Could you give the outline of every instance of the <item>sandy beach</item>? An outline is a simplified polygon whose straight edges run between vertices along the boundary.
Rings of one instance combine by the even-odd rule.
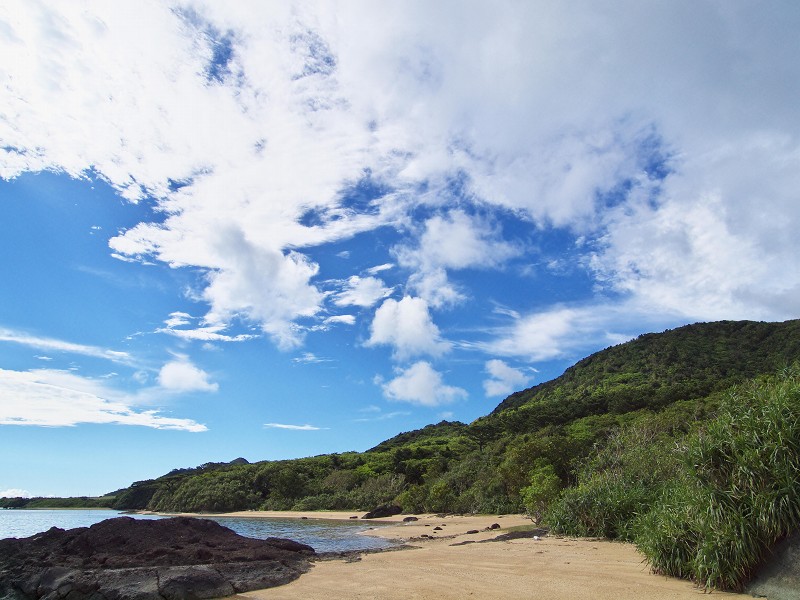
[[[633,545],[601,540],[567,538],[550,536],[489,542],[513,527],[532,524],[522,515],[486,516],[451,516],[417,515],[418,521],[403,524],[404,514],[379,520],[394,523],[393,527],[381,527],[364,533],[405,541],[409,549],[364,554],[346,559],[322,560],[316,562],[310,572],[286,586],[240,594],[237,598],[272,600],[311,599],[337,600],[342,599],[427,600],[472,598],[572,600],[642,600],[698,600],[704,593],[689,582],[652,574]],[[349,512],[248,512],[226,514],[226,516],[344,519],[364,514]],[[750,598],[749,595],[714,592],[713,598]],[[488,530],[494,523],[501,529]]]

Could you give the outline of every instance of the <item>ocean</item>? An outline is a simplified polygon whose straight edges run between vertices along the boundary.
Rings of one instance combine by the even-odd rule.
[[[372,523],[312,519],[308,520],[235,517],[213,517],[214,520],[243,536],[260,539],[271,537],[289,538],[311,546],[318,552],[378,549],[395,545],[391,541],[371,536],[359,535],[362,531],[383,525]],[[120,512],[112,510],[48,510],[0,509],[0,539],[11,537],[28,537],[55,527],[66,529],[89,526],[108,518],[123,516]],[[139,519],[157,519],[162,517],[151,515],[127,515]]]

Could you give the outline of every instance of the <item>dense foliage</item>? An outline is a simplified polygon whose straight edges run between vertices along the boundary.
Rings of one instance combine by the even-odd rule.
[[[759,378],[721,395],[713,418],[695,422],[687,428],[663,428],[665,414],[636,420],[615,434],[611,442],[593,456],[579,478],[578,485],[565,491],[549,508],[545,518],[557,532],[634,540],[657,573],[692,579],[703,587],[740,590],[764,559],[774,543],[800,528],[800,366],[796,365],[777,376]]]
[[[565,533],[625,539],[637,542],[657,571],[692,578],[705,585],[736,588],[761,557],[765,546],[797,524],[798,507],[787,500],[787,489],[798,499],[798,464],[793,457],[796,432],[769,420],[792,417],[796,427],[796,378],[786,376],[781,384],[765,380],[732,396],[724,391],[765,374],[775,373],[800,359],[800,320],[781,323],[725,322],[692,325],[659,334],[649,334],[592,355],[567,370],[561,377],[509,396],[492,413],[469,424],[446,421],[391,438],[369,450],[280,461],[209,463],[193,469],[181,469],[113,493],[113,508],[163,511],[218,512],[253,509],[278,510],[368,510],[387,502],[397,503],[407,512],[504,513],[526,511],[533,517]],[[744,560],[733,576],[712,565],[733,564],[734,558],[720,554],[734,531],[742,533]],[[788,399],[778,407],[759,399],[776,395]],[[758,521],[757,531],[748,529],[750,521]],[[763,515],[777,515],[767,523]],[[744,521],[730,520],[735,513]]]
[[[714,409],[718,391],[762,373],[771,373],[800,357],[800,320],[781,323],[725,322],[693,325],[658,334],[650,334],[592,355],[566,371],[561,377],[510,396],[492,413],[469,425],[446,421],[415,431],[402,433],[365,452],[325,455],[286,461],[210,463],[194,469],[177,470],[155,480],[140,482],[116,493],[116,508],[170,511],[226,511],[250,509],[337,509],[368,510],[381,503],[395,501],[407,511],[456,512],[508,512],[526,510],[539,514],[565,487],[564,497],[578,499],[584,487],[600,498],[603,490],[620,491],[612,483],[625,475],[607,470],[605,483],[588,479],[584,473],[601,469],[600,461],[608,461],[628,436],[637,444],[652,445],[651,458],[667,437],[685,433],[689,424],[701,421]],[[633,478],[626,498],[608,498],[608,502],[631,502],[629,510],[636,512],[640,503],[652,501],[650,488],[641,489],[644,479]],[[631,537],[610,522],[594,533]],[[662,477],[649,464],[638,466],[645,476]],[[618,428],[632,423],[624,434]]]
[[[731,393],[722,406],[717,416],[689,438],[681,453],[686,474],[675,479],[651,511],[642,517],[637,525],[636,542],[657,572],[691,578],[703,586],[740,590],[767,555],[771,545],[800,528],[800,369],[795,368],[779,377],[760,380]]]
[[[64,508],[84,509],[105,508],[111,508],[116,499],[115,496],[110,495],[102,497],[81,497],[59,498],[54,497],[46,498],[39,497],[35,498],[24,498],[20,497],[12,498],[0,498],[0,509],[8,509],[12,508],[25,509],[41,509]]]

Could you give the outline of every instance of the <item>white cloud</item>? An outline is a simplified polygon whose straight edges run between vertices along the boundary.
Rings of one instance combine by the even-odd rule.
[[[187,357],[182,356],[163,365],[158,374],[158,382],[160,386],[166,390],[177,392],[190,392],[194,391],[217,392],[219,385],[209,381],[209,376],[206,372],[192,364]]]
[[[231,335],[223,333],[227,328],[227,324],[202,325],[187,329],[182,327],[190,326],[197,320],[187,313],[181,312],[173,312],[165,322],[166,327],[157,329],[156,333],[164,333],[185,340],[189,340],[209,342],[241,342],[256,338],[257,336],[250,334],[243,334]]]
[[[367,269],[367,272],[374,275],[380,272],[393,269],[394,265],[390,263],[387,263],[379,265]]]
[[[427,220],[419,241],[419,246],[409,257],[409,250],[400,251],[404,263],[420,263],[424,265],[433,265],[449,269],[463,269],[473,267],[492,267],[519,253],[511,244],[502,241],[498,230],[479,218],[469,216],[461,210],[454,210],[443,216],[436,216]]]
[[[433,407],[451,403],[457,400],[466,398],[468,394],[463,388],[446,385],[443,381],[442,375],[437,371],[426,361],[418,361],[407,369],[398,371],[397,377],[382,385],[383,392],[386,398],[393,401],[405,402],[422,406]]]
[[[24,498],[28,498],[32,497],[32,494],[26,490],[17,488],[11,488],[4,490],[0,490],[0,498],[18,498],[20,497]]]
[[[402,416],[409,416],[411,413],[407,411],[395,411],[384,413],[381,408],[375,405],[370,405],[360,409],[357,412],[370,415],[372,416],[354,419],[354,422],[376,422],[390,420]],[[381,380],[377,379],[375,384],[380,384]]]
[[[531,379],[522,370],[511,367],[503,361],[498,359],[493,359],[486,362],[485,368],[486,372],[490,375],[489,379],[484,380],[483,385],[487,397],[504,396],[524,388]]]
[[[446,269],[486,268],[497,267],[509,258],[519,253],[518,249],[501,239],[501,232],[484,220],[470,216],[461,210],[453,210],[443,216],[434,216],[426,221],[417,246],[397,246],[394,251],[400,265],[415,270],[409,281],[409,286],[434,307],[451,304],[463,300],[463,295],[447,280]]]
[[[796,317],[800,311],[800,275],[797,269],[786,269],[796,258],[798,249],[790,240],[796,237],[794,224],[800,222],[800,204],[770,193],[768,181],[764,185],[768,190],[751,190],[752,196],[742,198],[742,191],[733,187],[697,196],[696,188],[685,189],[685,183],[667,181],[664,192],[666,201],[656,206],[644,203],[612,213],[608,219],[608,232],[590,263],[597,277],[609,289],[626,294],[641,312],[649,311],[655,314],[673,314],[689,320],[743,319],[764,320],[782,320]],[[771,166],[764,163],[758,170],[769,174]],[[747,154],[747,148],[739,148],[736,152]],[[716,165],[709,165],[710,174]]]
[[[9,342],[19,344],[38,349],[101,358],[123,364],[132,364],[133,358],[126,352],[112,350],[94,346],[79,344],[57,339],[39,337],[22,332],[8,329],[0,328],[0,342]],[[49,357],[41,357],[41,360],[49,360]]]
[[[302,333],[294,323],[294,319],[313,316],[319,311],[323,295],[308,282],[317,273],[318,267],[300,254],[292,252],[284,254],[279,251],[256,248],[246,242],[240,232],[230,232],[216,249],[220,252],[218,259],[225,267],[209,272],[207,286],[202,295],[212,308],[205,319],[213,323],[226,323],[235,318],[243,318],[260,324],[262,330],[270,336],[281,349],[289,349],[299,346],[302,340]]]
[[[595,305],[586,307],[559,307],[514,318],[509,325],[494,329],[492,340],[466,345],[497,356],[511,357],[532,362],[568,357],[595,349],[600,344],[612,345],[628,340],[631,336],[622,331],[615,330],[616,325],[628,319],[641,323],[646,322],[655,325],[659,322],[628,303]]]
[[[314,354],[310,352],[306,352],[301,355],[293,358],[292,361],[297,364],[315,364],[329,362],[333,362],[333,360],[329,358],[325,358],[319,357]]]
[[[394,346],[394,357],[401,359],[420,354],[441,355],[449,350],[450,344],[442,340],[438,329],[431,319],[426,300],[407,296],[399,301],[388,299],[377,309],[371,328],[371,338],[366,342],[367,346],[384,345]]]
[[[333,301],[338,306],[350,306],[371,307],[381,300],[386,298],[392,293],[392,289],[385,287],[383,280],[373,277],[361,277],[353,275],[345,283],[342,291],[335,295]]]
[[[21,0],[0,5],[0,53],[6,58],[0,95],[0,176],[10,178],[27,171],[58,170],[80,178],[90,168],[133,202],[151,193],[161,212],[157,223],[141,223],[110,241],[116,257],[200,268],[208,276],[197,297],[207,304],[207,324],[224,326],[235,320],[259,326],[282,348],[296,348],[303,340],[302,319],[318,315],[325,297],[315,285],[318,268],[303,251],[388,224],[414,232],[413,209],[421,203],[442,212],[427,225],[462,234],[463,247],[423,232],[418,244],[400,242],[412,251],[410,289],[434,307],[454,303],[467,294],[447,280],[447,270],[501,265],[502,255],[484,263],[492,241],[473,224],[460,228],[453,201],[509,211],[541,227],[558,227],[596,242],[591,272],[632,303],[687,317],[787,318],[798,315],[800,271],[788,268],[800,253],[800,203],[799,42],[800,8],[788,1],[766,11],[754,3],[700,1],[688,3],[485,3],[375,2],[250,4],[189,3],[185,13],[160,2],[31,3]],[[346,204],[347,192],[366,174],[388,192],[362,210]],[[215,41],[212,30],[231,34],[231,61],[210,77]],[[170,189],[170,180],[188,183],[178,190]],[[658,174],[665,161],[672,173]],[[205,329],[195,335],[224,335]],[[619,205],[607,218],[608,203]]]
[[[315,431],[329,429],[313,426],[308,424],[302,425],[283,424],[277,423],[268,423],[264,424],[264,428],[273,428],[289,430],[306,431]]]
[[[207,430],[205,426],[189,419],[166,417],[153,410],[140,411],[134,408],[135,398],[106,386],[100,382],[63,371],[46,370],[18,371],[0,369],[0,425],[22,425],[52,427],[73,426],[81,424],[110,424],[135,425],[159,429],[168,429],[198,432]]]
[[[323,324],[326,325],[342,324],[347,325],[354,325],[356,320],[354,315],[336,315],[324,319]]]

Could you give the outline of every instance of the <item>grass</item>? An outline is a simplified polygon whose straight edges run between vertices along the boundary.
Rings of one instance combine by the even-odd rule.
[[[690,439],[683,452],[687,476],[675,481],[654,508],[636,522],[636,542],[655,572],[691,579],[703,587],[740,591],[767,556],[772,545],[800,528],[800,377],[796,367],[770,379],[758,381],[732,392],[722,406],[718,417]]]

